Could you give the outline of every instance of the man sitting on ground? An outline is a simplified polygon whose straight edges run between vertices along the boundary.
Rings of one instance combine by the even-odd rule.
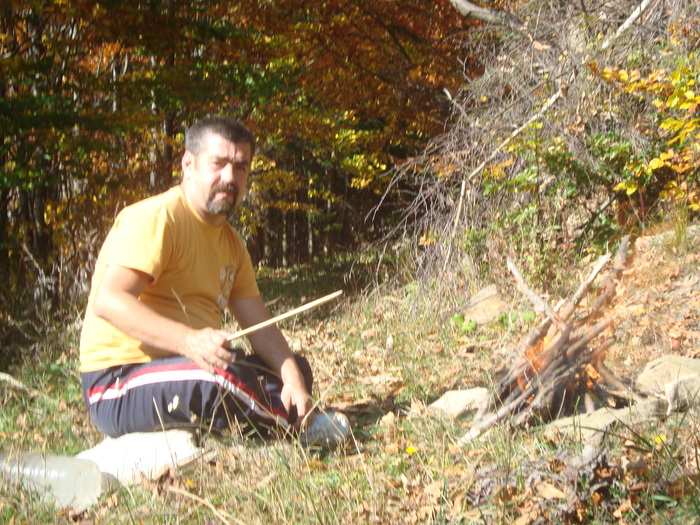
[[[133,432],[146,432],[196,423],[209,424],[216,429],[230,429],[234,422],[261,434],[301,430],[302,443],[334,446],[343,442],[349,431],[348,420],[340,413],[314,411],[311,396],[313,375],[306,359],[293,355],[281,331],[274,324],[248,335],[253,354],[229,347],[230,333],[220,328],[227,307],[243,329],[270,319],[256,283],[252,263],[243,241],[226,219],[243,198],[256,145],[252,133],[239,121],[218,117],[203,119],[187,128],[182,162],[183,178],[179,186],[125,208],[118,216],[99,253],[80,339],[80,370],[85,399],[91,419],[102,433],[114,437]]]

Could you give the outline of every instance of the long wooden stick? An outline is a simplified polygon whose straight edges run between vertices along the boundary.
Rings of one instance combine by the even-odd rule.
[[[308,310],[333,299],[341,295],[343,291],[339,290],[333,293],[296,308],[290,311],[260,323],[234,333],[228,339],[229,343],[239,338],[271,325],[293,316],[304,311]]]

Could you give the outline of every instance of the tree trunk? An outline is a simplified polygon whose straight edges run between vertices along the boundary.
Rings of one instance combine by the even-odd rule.
[[[162,158],[162,170],[161,181],[165,190],[173,185],[173,162],[174,150],[172,144],[175,133],[175,115],[172,113],[166,115],[164,122],[164,142]]]
[[[283,221],[282,212],[275,208],[270,207],[267,212],[267,217],[264,223],[265,232],[264,257],[266,264],[272,267],[280,267],[282,264],[282,251]]]

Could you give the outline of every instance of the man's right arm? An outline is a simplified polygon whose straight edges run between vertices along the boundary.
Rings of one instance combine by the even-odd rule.
[[[225,368],[233,359],[233,354],[228,351],[227,332],[211,328],[196,330],[159,314],[138,299],[153,278],[148,274],[134,269],[113,265],[108,265],[96,293],[93,306],[93,313],[134,339],[140,340],[147,346],[188,358],[210,373],[214,373],[214,367]]]

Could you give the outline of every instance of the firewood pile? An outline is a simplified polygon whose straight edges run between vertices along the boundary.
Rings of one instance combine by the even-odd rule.
[[[627,385],[622,383],[604,363],[607,349],[614,343],[614,339],[604,333],[612,324],[612,319],[604,316],[605,308],[610,305],[615,296],[617,284],[625,267],[630,243],[627,236],[621,242],[616,256],[606,277],[597,289],[598,295],[585,312],[578,311],[578,306],[590,290],[597,277],[610,261],[610,254],[601,258],[589,276],[579,287],[571,298],[552,307],[529,287],[513,262],[508,258],[508,267],[523,292],[534,305],[536,310],[544,314],[544,320],[530,331],[519,346],[516,360],[513,365],[498,372],[492,394],[481,406],[473,421],[471,431],[461,439],[463,443],[477,436],[496,423],[505,420],[516,426],[525,426],[547,422],[576,413],[591,412],[603,407],[618,408],[629,405],[639,398]]]

